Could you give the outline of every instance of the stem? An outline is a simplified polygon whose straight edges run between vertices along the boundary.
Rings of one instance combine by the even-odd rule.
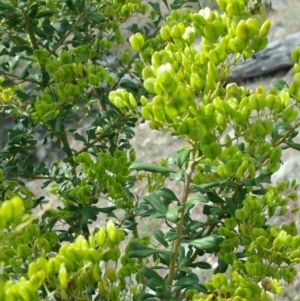
[[[137,225],[132,231],[133,236],[135,239],[139,239],[139,233]],[[142,283],[143,287],[145,288],[146,279],[144,275],[143,274],[141,275]],[[136,216],[134,215],[132,215],[133,219],[133,223],[136,224],[137,224],[136,221]],[[138,261],[142,266],[143,262],[142,258],[138,258]]]
[[[72,167],[72,175],[76,177],[76,167],[77,167],[75,162],[74,162],[72,153],[70,149],[70,145],[68,141],[67,136],[65,131],[63,131],[63,133],[61,135],[61,140],[65,149],[66,149],[65,151],[67,155],[67,156],[70,160],[70,163]]]
[[[75,31],[74,30],[81,19],[83,15],[82,13],[81,15],[79,15],[75,23],[74,23],[72,27],[65,35],[56,45],[51,51],[49,55],[49,56],[53,55],[64,42],[71,33]]]
[[[182,235],[183,226],[184,222],[184,209],[179,213],[179,215],[180,219],[178,224],[177,225],[176,232],[179,237],[179,238],[175,240],[171,253],[171,256],[169,272],[167,283],[168,287],[171,287],[175,276],[176,274],[176,259],[177,261],[178,250],[180,246],[181,240],[180,236]],[[185,174],[185,181],[183,194],[182,199],[182,204],[184,208],[187,201],[190,191],[190,189],[191,181],[194,170],[194,168],[196,164],[195,158],[196,150],[196,144],[193,151],[192,158],[192,159],[189,164],[188,168]]]
[[[110,130],[114,127],[114,125],[121,121],[125,116],[122,114],[123,115],[119,115],[119,117],[103,131],[95,140],[87,145],[79,151],[78,150],[77,155],[81,153],[86,152],[88,150],[99,141],[106,135],[109,131]]]
[[[139,239],[139,234],[137,226],[132,230],[132,231],[134,238]],[[136,224],[137,224],[136,221],[136,217],[133,215],[132,214],[133,219],[133,223]],[[140,258],[139,258],[140,260],[142,259]]]
[[[32,26],[30,19],[23,8],[21,8],[21,11],[24,17],[25,22],[26,26],[30,39],[32,46],[33,49],[38,49],[38,42],[33,29]]]
[[[198,257],[199,251],[200,250],[196,249],[189,260],[187,264],[184,265],[187,266],[188,266],[192,264],[196,259]],[[214,229],[216,225],[215,224],[211,224],[208,229],[205,235],[205,237],[209,236],[212,232]],[[178,266],[175,270],[175,272],[176,274],[181,266]]]
[[[3,75],[7,77],[11,77],[20,81],[19,83],[28,82],[36,84],[39,84],[39,82],[35,80],[31,79],[22,79],[18,76],[17,75],[4,72]]]
[[[100,114],[102,112],[108,111],[106,103],[100,98],[102,97],[99,97],[97,100],[97,102]],[[107,142],[108,148],[113,147],[114,143],[113,139],[109,138]],[[94,88],[95,93],[100,96],[99,93],[96,88],[95,90]]]
[[[122,73],[127,75],[130,70],[131,65],[132,65],[136,57],[137,56],[133,56],[126,67],[124,69]],[[111,91],[115,90],[118,85],[123,77],[124,76],[119,76],[118,80],[114,83],[114,84],[109,90],[107,93],[108,95]]]
[[[39,49],[39,46],[38,48],[39,41],[36,36],[34,31],[33,28],[30,17],[28,16],[23,8],[21,8],[21,10],[25,20],[26,28],[28,32],[32,46],[33,49]],[[45,66],[38,63],[41,73],[41,77],[43,86],[45,86],[45,84],[47,84],[45,79],[44,76],[47,73],[45,69]]]

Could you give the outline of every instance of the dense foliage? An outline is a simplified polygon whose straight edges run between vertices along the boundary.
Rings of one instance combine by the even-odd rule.
[[[300,145],[292,140],[298,136],[297,129],[300,125],[297,107],[300,100],[300,47],[293,52],[295,80],[289,85],[279,79],[268,92],[262,85],[254,91],[227,82],[231,67],[242,62],[267,46],[271,23],[260,0],[218,0],[219,11],[203,7],[198,14],[178,0],[171,5],[163,1],[171,13],[165,18],[161,13],[159,3],[150,3],[149,21],[143,27],[127,21],[137,14],[147,14],[148,6],[137,0],[127,1],[76,0],[72,1],[48,0],[44,1],[2,0],[0,4],[1,22],[0,103],[4,113],[14,119],[15,126],[9,130],[5,147],[0,153],[0,266],[0,300],[8,301],[63,300],[132,300],[221,300],[243,301],[272,300],[272,294],[281,295],[283,286],[291,284],[296,275],[295,265],[300,262],[300,239],[294,221],[281,225],[272,224],[272,217],[299,212],[292,202],[297,200],[298,184],[294,181],[271,185],[271,176],[282,167],[282,151],[288,148],[300,149]],[[135,152],[130,143],[138,119],[149,121],[151,129],[167,132],[186,142],[186,146],[156,164],[135,161]],[[164,226],[145,237],[139,235],[138,227],[146,220],[159,219]],[[44,195],[37,197],[28,185],[29,181],[43,181]],[[207,283],[200,283],[198,270],[213,270],[213,275]],[[133,51],[126,48],[122,23],[132,33],[129,42]],[[91,229],[91,223],[98,220],[101,213],[107,217],[103,227]],[[181,187],[181,195],[176,195],[168,186],[171,180]],[[49,150],[53,153],[42,160],[35,153],[41,149]],[[215,269],[202,258],[207,254],[215,259]],[[201,39],[200,53],[196,52],[194,44]],[[193,210],[201,208],[202,216],[195,217]],[[140,194],[133,193],[133,187],[140,187]]]

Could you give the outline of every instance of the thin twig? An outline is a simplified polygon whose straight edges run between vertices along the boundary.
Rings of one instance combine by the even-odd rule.
[[[105,129],[94,141],[88,144],[83,148],[79,151],[78,150],[77,155],[81,153],[86,152],[91,147],[101,140],[114,126],[116,124],[123,120],[125,116],[122,113],[118,118]]]
[[[85,14],[82,14],[78,16],[78,18],[75,23],[74,23],[72,27],[65,35],[56,45],[51,51],[49,55],[49,56],[53,55],[56,51],[64,42],[71,33],[75,31],[74,30],[83,16]]]
[[[170,262],[169,273],[167,281],[167,284],[169,288],[173,286],[172,285],[175,275],[176,269],[176,264],[178,252],[180,246],[184,220],[184,208],[183,209],[179,214],[180,219],[177,225],[176,232],[178,236],[178,237],[174,242],[173,247],[171,253],[171,258]],[[181,203],[183,207],[185,207],[186,202],[187,202],[190,191],[190,187],[194,170],[196,163],[195,159],[196,153],[196,143],[192,154],[192,159],[189,164],[187,170],[185,174],[185,181],[183,194]]]

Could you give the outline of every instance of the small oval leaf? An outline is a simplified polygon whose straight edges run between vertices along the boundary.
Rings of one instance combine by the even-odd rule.
[[[174,223],[178,222],[180,219],[179,213],[183,210],[183,206],[176,206],[170,209],[166,212],[166,219]]]
[[[198,249],[209,252],[212,252],[216,250],[224,239],[224,237],[223,236],[215,235],[216,234],[205,237],[198,239],[197,239],[187,242]]]
[[[185,149],[181,151],[180,151],[176,157],[176,162],[180,169],[184,165],[192,150],[193,149]]]
[[[284,89],[286,87],[288,87],[288,85],[284,80],[280,79],[276,79],[275,81],[274,79],[273,86],[279,90],[280,91]]]
[[[163,246],[167,248],[168,246],[168,244],[165,239],[164,236],[163,232],[160,230],[155,230],[153,233],[154,238],[163,245]]]
[[[160,188],[156,193],[164,199],[168,201],[177,201],[178,199],[174,192],[171,190],[167,188]]]
[[[177,172],[173,169],[166,167],[154,164],[145,163],[141,162],[134,162],[129,166],[129,170],[144,171],[152,172],[157,173],[174,173]]]

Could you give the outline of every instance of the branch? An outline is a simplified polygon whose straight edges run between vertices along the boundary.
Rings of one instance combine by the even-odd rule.
[[[65,35],[56,45],[51,51],[49,55],[49,56],[53,55],[56,51],[64,42],[67,38],[74,30],[79,22],[83,16],[85,14],[80,14],[77,19],[75,23],[74,23],[72,27]]]
[[[4,72],[3,75],[7,77],[11,77],[20,81],[20,83],[27,82],[33,83],[35,84],[39,84],[39,82],[32,79],[22,79],[18,76],[17,75]]]
[[[174,241],[173,247],[171,253],[171,257],[170,264],[169,273],[167,281],[167,286],[170,288],[172,285],[174,278],[176,274],[176,264],[178,252],[178,250],[180,246],[184,220],[184,209],[179,213],[179,215],[180,219],[177,225],[176,232],[179,237],[179,238]],[[196,144],[195,144],[192,156],[192,160],[189,163],[188,168],[185,174],[185,181],[183,194],[182,199],[182,204],[184,208],[186,203],[190,192],[190,188],[192,177],[196,163],[195,157],[196,151]]]
[[[101,140],[114,126],[116,124],[123,120],[125,116],[122,113],[118,118],[105,129],[94,141],[88,144],[83,148],[79,151],[78,150],[77,155],[81,153],[85,152],[91,147]]]
[[[66,150],[67,157],[70,159],[70,163],[72,167],[72,175],[75,176],[76,176],[76,168],[77,166],[73,159],[73,157],[72,153],[70,149],[70,145],[67,138],[65,130],[61,135],[61,139],[64,146]]]
[[[23,8],[21,8],[21,11],[25,20],[25,22],[30,39],[32,46],[33,49],[38,49],[38,42],[33,29],[31,24],[30,19]]]

